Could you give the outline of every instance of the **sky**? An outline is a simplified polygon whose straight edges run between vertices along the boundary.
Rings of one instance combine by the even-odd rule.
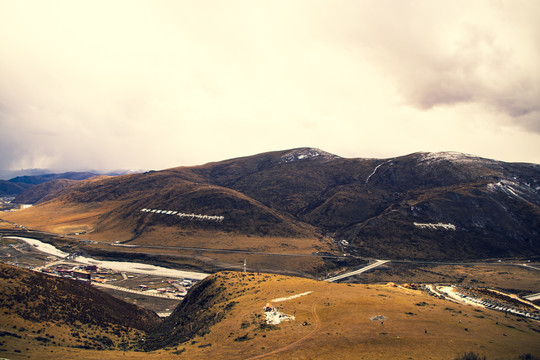
[[[11,170],[34,168],[69,170],[160,169],[211,162],[270,151],[312,146],[348,158],[387,158],[418,152],[456,151],[504,161],[540,163],[540,0],[443,0],[268,1],[58,0],[0,0],[0,169]]]

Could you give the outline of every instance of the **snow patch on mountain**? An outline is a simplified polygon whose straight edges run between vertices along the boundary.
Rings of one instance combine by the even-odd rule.
[[[487,159],[479,157],[474,155],[457,152],[447,151],[445,152],[436,152],[422,153],[419,158],[419,162],[431,163],[433,162],[448,161],[462,163],[478,163],[485,164],[497,162],[495,160]]]
[[[386,164],[391,163],[391,161],[393,160],[389,160],[376,166],[372,172],[367,178],[365,182],[366,186],[367,186],[368,183],[370,178],[374,175],[381,166]],[[389,164],[391,165],[393,164]]]
[[[289,152],[281,156],[279,163],[287,163],[295,161],[304,160],[313,160],[315,159],[323,162],[327,162],[336,159],[340,158],[340,157],[330,153],[314,148],[299,148],[301,149],[296,149]]]
[[[521,198],[526,194],[534,193],[536,191],[528,184],[524,184],[515,182],[508,180],[501,180],[500,182],[487,184],[487,189],[493,192],[500,191],[510,196],[514,196],[520,198]]]

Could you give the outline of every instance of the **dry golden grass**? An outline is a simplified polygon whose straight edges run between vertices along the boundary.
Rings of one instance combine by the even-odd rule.
[[[461,352],[472,351],[484,354],[491,358],[510,358],[525,352],[540,353],[539,335],[540,327],[538,323],[515,318],[505,318],[503,314],[487,310],[483,311],[433,298],[422,292],[379,285],[357,285],[337,284],[271,275],[266,280],[264,275],[229,274],[227,282],[227,288],[235,289],[240,286],[247,291],[234,300],[240,302],[226,319],[214,326],[210,334],[194,339],[195,343],[183,344],[177,348],[185,348],[185,356],[192,359],[215,358],[248,358],[262,356],[270,358],[338,358],[342,359],[405,358],[423,359],[434,358],[451,358]],[[271,299],[306,292],[314,291],[309,295],[275,304],[285,313],[297,315],[295,321],[282,323],[276,330],[263,330],[259,328],[262,306]],[[378,315],[385,316],[384,324],[369,319]],[[240,336],[251,340],[240,342],[233,340]],[[306,321],[309,326],[301,326]]]
[[[34,229],[64,235],[77,232],[90,232],[94,230],[99,221],[99,217],[115,208],[119,204],[112,202],[104,203],[97,207],[90,205],[80,204],[76,206],[72,206],[68,204],[61,205],[52,202],[42,206],[37,206],[14,212],[6,213],[2,213],[0,217],[5,220]]]
[[[262,236],[235,234],[217,231],[183,231],[175,227],[163,226],[155,226],[155,230],[149,233],[146,233],[129,244],[157,245],[168,246],[203,247],[213,249],[239,249],[251,251],[296,254],[310,254],[314,251],[330,251],[331,245],[327,240],[314,238],[295,238],[268,236]]]
[[[77,237],[106,243],[91,246],[102,250],[120,252],[141,252],[141,249],[111,248],[108,244],[118,241],[133,245],[199,248],[249,251],[268,254],[306,255],[315,252],[330,252],[333,246],[328,239],[315,237],[307,238],[296,238],[234,234],[216,230],[195,229],[184,229],[179,226],[168,226],[164,224],[156,224],[133,240],[134,225],[127,221],[113,217],[109,219],[107,214],[122,206],[122,202],[107,201],[98,205],[69,203],[61,204],[54,202],[48,203],[16,212],[0,214],[0,218],[33,229],[61,235],[72,235],[78,233]],[[143,253],[164,256],[170,256],[173,262],[198,268],[204,271],[212,271],[217,268],[240,269],[245,258],[248,262],[249,269],[256,271],[278,271],[289,274],[297,274],[318,273],[324,266],[324,261],[318,258],[302,257],[279,257],[261,254],[232,253],[167,249],[144,248]],[[103,222],[103,217],[109,220]]]
[[[1,348],[0,356],[4,356],[15,359],[24,358],[38,359],[39,358],[46,359],[59,358],[69,358],[67,354],[80,353],[84,353],[90,351],[77,348],[84,346],[86,342],[93,342],[92,338],[98,338],[107,337],[117,345],[126,339],[138,339],[144,336],[142,332],[134,329],[123,329],[121,337],[100,327],[78,323],[68,324],[62,324],[50,322],[43,323],[25,320],[19,316],[12,314],[7,315],[3,314],[0,320],[0,332],[12,334],[19,336],[7,335],[0,337]],[[59,354],[66,354],[64,357]]]
[[[10,222],[5,221],[1,219],[0,220],[0,229],[7,230],[17,230],[18,228],[16,225]]]
[[[123,206],[122,202],[107,201],[97,204],[71,203],[62,203],[52,202],[15,212],[0,214],[0,218],[33,229],[63,235],[82,233],[84,238],[99,241],[111,242],[118,241],[124,242],[134,239],[134,224],[124,220],[112,217],[104,224],[102,220],[119,207]],[[186,230],[179,226],[169,226],[162,224],[156,224],[139,236],[129,244],[189,247],[198,247],[214,249],[230,249],[277,253],[304,254],[310,254],[316,251],[330,251],[332,246],[328,239],[310,238],[297,238],[235,234],[215,230],[193,229]]]
[[[383,285],[362,285],[336,284],[276,275],[228,272],[215,275],[225,294],[224,302],[236,301],[237,303],[222,321],[211,327],[210,332],[170,348],[146,353],[136,352],[82,350],[55,346],[50,346],[45,349],[31,348],[21,355],[47,359],[65,359],[78,357],[88,359],[116,358],[145,359],[168,359],[179,353],[186,359],[406,359],[452,359],[461,353],[472,351],[484,355],[489,359],[513,359],[524,353],[540,354],[540,323],[515,317],[506,317],[501,313],[489,310],[483,310],[434,298],[422,292]],[[272,327],[263,326],[263,306],[272,299],[303,293],[308,291],[313,293],[295,299],[273,303],[284,313],[297,316],[295,320]],[[384,324],[370,319],[379,315],[385,316]]]

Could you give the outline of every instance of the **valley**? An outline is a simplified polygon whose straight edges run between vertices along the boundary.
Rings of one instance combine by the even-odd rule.
[[[439,358],[452,359],[470,351],[495,359],[515,359],[524,354],[540,355],[540,312],[536,295],[540,290],[540,168],[533,164],[505,163],[458,153],[417,153],[390,159],[347,159],[315,149],[300,148],[193,166],[119,176],[100,176],[87,179],[39,183],[19,195],[21,199],[33,199],[33,206],[14,211],[0,212],[0,261],[6,275],[0,284],[6,295],[2,308],[0,351],[12,358],[52,358],[87,358],[169,358],[176,355],[191,359],[328,358]],[[77,332],[70,322],[56,317],[59,308],[69,318],[72,310],[63,301],[73,296],[62,291],[73,288],[76,294],[89,294]],[[117,312],[135,311],[132,318],[147,317],[149,326],[142,328],[112,316],[110,324],[97,315],[102,304],[114,302]],[[36,331],[46,319],[55,319],[46,342]],[[48,296],[37,296],[31,284],[39,278]],[[111,325],[118,334],[110,338]],[[105,292],[108,300],[97,300]]]
[[[75,331],[49,322],[44,331],[38,323],[18,318],[13,315],[3,316],[0,326],[3,335],[0,348],[8,358],[66,359],[76,357],[91,359],[105,358],[164,359],[179,355],[185,358],[245,359],[312,358],[407,358],[422,359],[437,358],[452,359],[471,350],[490,359],[516,359],[523,354],[537,354],[540,349],[537,341],[540,331],[540,322],[503,312],[467,305],[440,298],[418,288],[392,284],[343,284],[270,274],[226,271],[212,275],[193,288],[183,302],[153,330],[131,335],[125,333],[119,338],[96,328],[78,327],[79,337],[67,336]],[[268,304],[291,319],[276,324],[267,324],[264,309]],[[109,345],[105,348],[93,339],[105,339]],[[11,311],[3,307],[4,314]]]
[[[540,271],[536,271],[532,262],[527,268],[518,262],[463,264],[417,264],[393,261],[374,263],[379,266],[371,271],[346,277],[339,292],[319,289],[323,282],[298,278],[278,277],[264,273],[220,272],[211,278],[223,282],[213,295],[223,297],[220,306],[243,309],[231,319],[242,324],[231,323],[224,319],[200,333],[189,335],[189,341],[171,340],[160,350],[147,349],[143,357],[167,358],[178,354],[195,359],[210,356],[214,358],[272,358],[281,356],[325,358],[324,352],[336,346],[342,357],[355,356],[343,341],[356,344],[354,348],[361,348],[367,359],[383,353],[387,356],[411,356],[418,359],[427,358],[424,351],[418,352],[416,342],[444,357],[457,354],[455,346],[451,346],[436,333],[450,331],[458,349],[472,349],[483,354],[495,354],[499,351],[514,355],[524,351],[537,352],[534,340],[540,330],[540,321],[536,321],[490,309],[476,310],[469,305],[451,300],[442,300],[431,291],[422,290],[421,283],[443,283],[457,285],[462,289],[485,287],[512,289],[522,295],[534,293],[540,286]],[[5,331],[3,349],[14,358],[19,354],[46,359],[51,357],[43,351],[50,348],[56,358],[68,358],[82,353],[85,358],[120,357],[128,350],[131,358],[139,358],[136,343],[121,342],[105,335],[87,337],[97,339],[101,336],[124,345],[124,350],[109,351],[103,349],[94,354],[92,347],[99,348],[99,343],[84,342],[85,350],[77,350],[77,341],[48,344],[68,330],[47,330],[45,339],[51,339],[48,343],[16,337],[34,328],[29,325],[22,326],[22,332],[8,331],[5,321],[14,323],[12,319],[4,317],[0,325]],[[113,280],[113,284],[130,292],[99,288],[118,298],[156,312],[163,316],[172,317],[181,300],[169,300],[148,295],[148,290],[141,291],[141,285],[156,288],[170,285],[171,278],[126,271],[103,276]],[[16,236],[3,235],[0,249],[4,262],[11,260],[6,255],[10,251],[18,253],[18,266],[45,268],[62,264],[70,265],[71,261],[52,256],[67,254],[50,248],[47,253]],[[295,319],[275,325],[265,325],[259,319],[258,307],[272,300],[283,314],[294,314]],[[503,341],[504,347],[493,346],[493,330],[481,319],[489,319],[488,323],[502,324],[502,338],[512,338],[512,347]],[[371,312],[364,314],[368,323],[360,325],[358,315],[366,312],[360,308],[367,306]],[[311,352],[309,344],[316,341],[326,345],[317,348],[317,355]],[[370,333],[352,334],[370,323]],[[412,321],[419,334],[411,334],[410,325],[405,324]],[[470,341],[455,331],[460,329],[466,332]],[[204,301],[200,295],[191,294],[195,301]],[[368,320],[375,317],[383,318],[383,322]],[[376,302],[365,302],[371,296],[375,296]],[[28,236],[29,230],[17,231]],[[410,330],[405,333],[401,329],[404,325]],[[349,292],[360,291],[361,297]],[[424,338],[420,328],[425,328]],[[340,314],[349,314],[343,319]],[[372,338],[375,334],[382,339]]]

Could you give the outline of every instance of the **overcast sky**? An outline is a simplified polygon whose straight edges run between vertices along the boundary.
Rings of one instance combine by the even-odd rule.
[[[0,0],[0,169],[45,168],[63,170],[161,169],[183,165],[193,165],[263,152],[308,146],[316,147],[344,157],[391,157],[419,151],[458,151],[500,160],[540,163],[540,0],[415,1],[385,0],[326,1],[306,0],[189,1],[129,0],[48,1]]]

